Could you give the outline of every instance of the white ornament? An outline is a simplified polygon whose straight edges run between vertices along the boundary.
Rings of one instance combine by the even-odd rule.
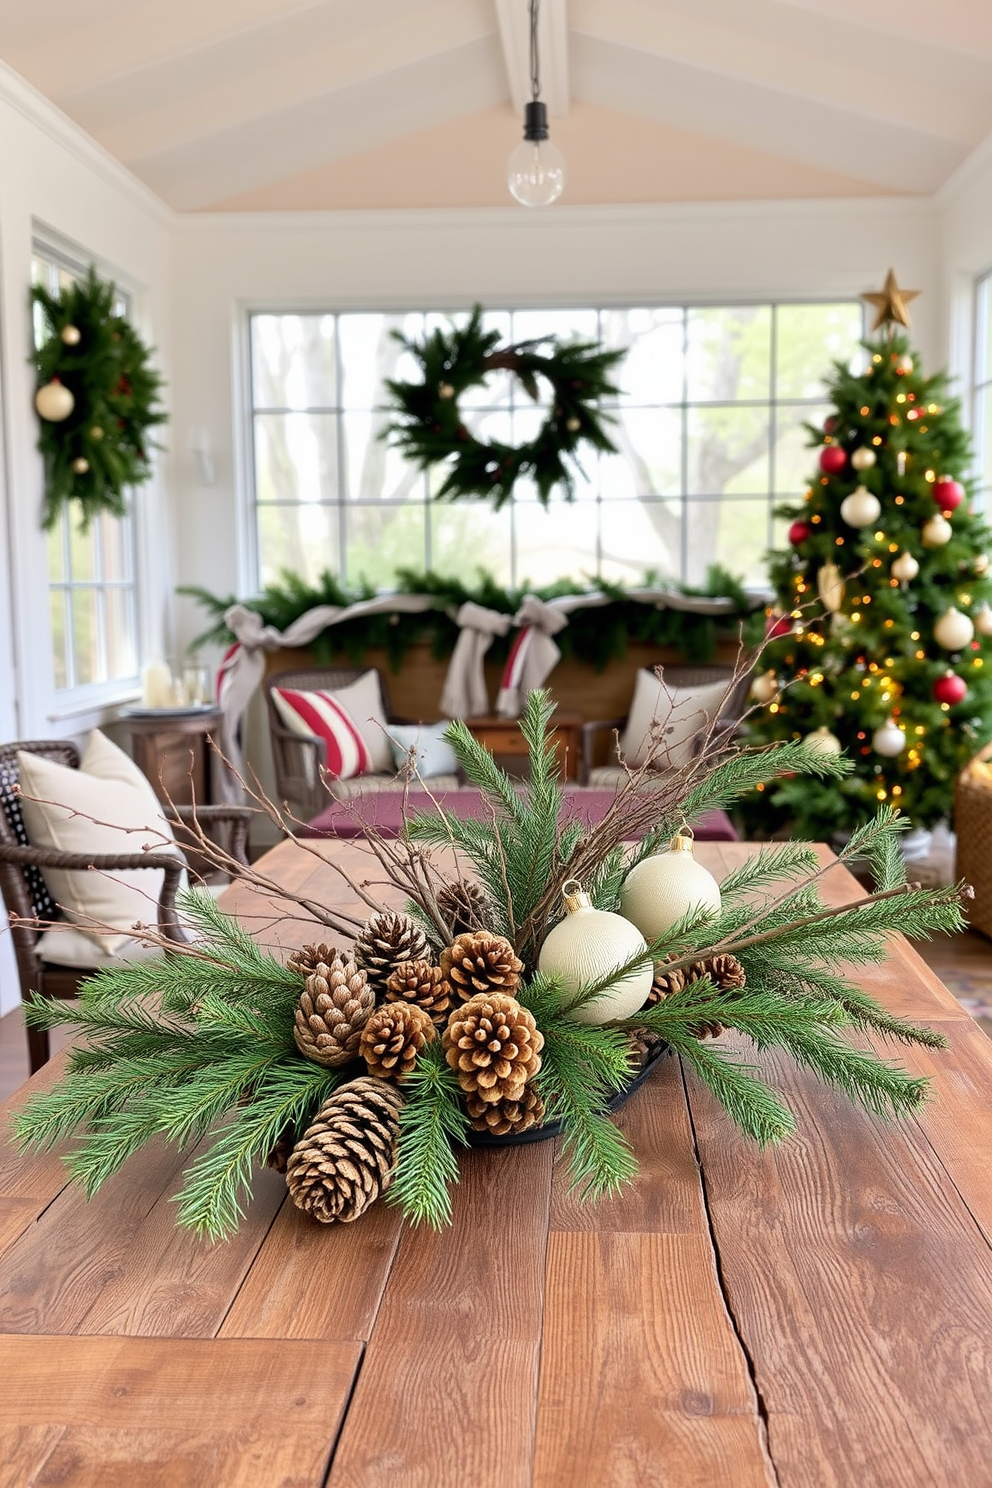
[[[841,503],[840,514],[843,520],[851,527],[860,528],[873,524],[878,518],[881,512],[881,503],[863,486],[859,486]]]
[[[78,327],[69,323],[62,330],[59,337],[66,346],[74,346],[78,345],[81,339],[81,333]]]
[[[974,618],[975,628],[978,633],[984,636],[992,635],[992,608],[987,604],[983,604],[976,613]]]
[[[906,744],[906,736],[891,717],[884,724],[874,731],[872,739],[872,746],[877,753],[885,757],[895,757],[901,753]]]
[[[899,360],[898,367],[901,372],[905,374],[911,373],[914,369],[913,357],[909,354],[904,354]]]
[[[760,704],[767,704],[776,696],[779,690],[779,684],[777,676],[774,670],[770,669],[754,678],[750,689],[752,697]]]
[[[903,584],[907,584],[919,574],[919,563],[912,554],[904,550],[893,562],[890,570],[892,577]]]
[[[827,755],[834,755],[842,753],[842,746],[840,741],[825,725],[807,735],[802,742],[812,751]]]
[[[620,911],[650,942],[660,938],[690,911],[706,912],[715,916],[721,909],[721,895],[716,879],[694,859],[692,848],[693,844],[691,829],[683,828],[671,841],[667,852],[647,857],[631,869],[620,891]]]
[[[75,405],[74,395],[60,381],[54,380],[37,390],[35,397],[35,405],[39,416],[51,422],[60,422],[69,417]]]
[[[921,538],[924,546],[931,548],[941,547],[949,541],[953,535],[951,526],[941,513],[937,512],[926,522],[921,530]]]
[[[544,941],[538,959],[538,968],[544,975],[560,977],[567,995],[575,994],[582,985],[600,980],[646,949],[646,941],[630,921],[620,915],[595,909],[577,881],[571,878],[562,886],[567,917],[553,928]],[[599,996],[575,1008],[570,1015],[577,1021],[586,1024],[601,1024],[613,1019],[631,1017],[645,1004],[653,981],[653,966],[649,961],[640,969],[615,982]]]
[[[851,464],[858,471],[869,469],[876,464],[877,457],[875,451],[870,447],[857,448],[851,455]]]
[[[972,561],[971,568],[973,574],[977,576],[981,576],[985,575],[989,567],[989,559],[988,554],[977,554]]]
[[[90,464],[87,458],[79,456],[71,461],[71,468],[75,474],[84,474],[88,472],[90,468]]]
[[[959,651],[973,640],[975,626],[971,618],[954,607],[950,607],[940,616],[934,627],[934,637],[938,644],[948,651]]]
[[[832,613],[841,611],[845,594],[845,583],[838,566],[829,560],[822,565],[817,575],[817,586],[820,599],[826,610]]]

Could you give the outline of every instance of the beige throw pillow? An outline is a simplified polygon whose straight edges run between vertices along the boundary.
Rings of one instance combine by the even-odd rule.
[[[154,852],[177,851],[161,841],[160,832],[172,843],[173,834],[149,781],[127,755],[97,730],[90,735],[78,771],[27,752],[18,752],[24,822],[31,845],[63,852],[116,855],[140,853],[147,845]],[[155,925],[163,875],[161,870],[124,870],[114,873],[44,869],[43,876],[52,896],[82,933],[114,954],[130,939],[130,928],[137,922]],[[103,936],[88,928],[95,922],[121,929],[119,935]]]
[[[717,715],[731,684],[724,680],[698,687],[670,688],[652,671],[641,669],[638,674],[627,723],[620,741],[622,757],[629,766],[636,767],[644,763],[652,748],[651,731],[656,724],[661,724],[663,742],[658,747],[653,764],[660,769],[679,769],[691,760],[696,751],[698,737]]]
[[[331,696],[338,700],[356,724],[369,751],[372,771],[376,773],[393,773],[394,768],[392,752],[378,673],[370,669],[349,685],[330,690]]]

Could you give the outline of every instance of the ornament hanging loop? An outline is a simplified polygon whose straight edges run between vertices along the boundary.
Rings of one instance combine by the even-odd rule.
[[[562,886],[562,895],[566,909],[569,914],[581,909],[593,907],[589,894],[585,893],[579,880],[570,877]]]
[[[669,845],[669,851],[680,851],[692,853],[694,844],[694,833],[692,828],[684,822],[671,839]]]

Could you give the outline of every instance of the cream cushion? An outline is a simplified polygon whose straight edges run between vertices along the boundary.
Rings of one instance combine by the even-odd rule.
[[[621,756],[632,768],[642,765],[655,747],[654,765],[661,769],[677,770],[689,762],[694,755],[697,737],[715,719],[731,685],[727,679],[701,686],[681,688],[669,687],[652,671],[641,669],[637,674],[634,696],[620,743]],[[652,729],[660,725],[658,744],[652,745]]]
[[[328,690],[347,712],[358,728],[369,751],[372,773],[392,773],[394,768],[392,747],[390,742],[378,673],[370,669],[352,683],[345,686]]]
[[[23,817],[30,844],[62,852],[101,855],[137,854],[144,850],[179,852],[172,844],[173,834],[150,783],[130,758],[97,729],[89,736],[78,771],[27,752],[18,751]],[[138,922],[155,925],[163,877],[162,870],[123,870],[113,873],[44,869],[43,876],[51,895],[81,933],[114,955],[131,939],[130,930]],[[88,928],[93,922],[121,929],[118,935],[102,935]]]

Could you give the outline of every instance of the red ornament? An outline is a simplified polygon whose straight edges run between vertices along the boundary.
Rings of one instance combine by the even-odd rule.
[[[948,477],[940,477],[934,484],[932,488],[932,496],[939,509],[945,512],[950,512],[956,509],[965,498],[965,491],[960,483]]]
[[[785,616],[770,616],[766,630],[766,639],[775,639],[790,634],[792,627],[791,620]]]
[[[812,532],[811,526],[804,521],[798,519],[790,527],[788,531],[788,540],[792,545],[797,547],[811,536]]]
[[[839,445],[826,445],[820,454],[819,461],[821,470],[826,474],[839,474],[847,464],[847,454]]]
[[[966,682],[952,671],[949,670],[933,684],[933,699],[939,703],[945,703],[953,706],[963,701],[968,691]]]
[[[823,427],[825,435],[832,436],[835,432],[839,425],[839,420],[837,416],[831,415],[825,421]]]

